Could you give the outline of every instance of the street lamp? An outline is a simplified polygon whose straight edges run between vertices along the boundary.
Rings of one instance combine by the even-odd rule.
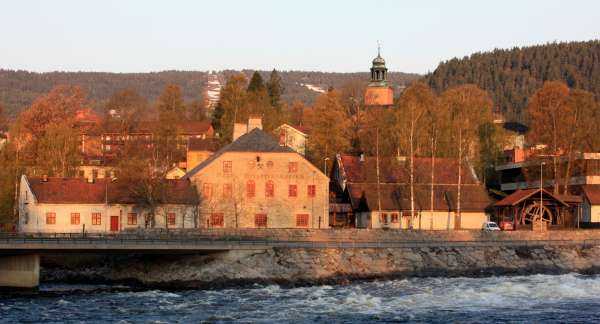
[[[539,211],[540,217],[540,230],[543,231],[543,185],[543,167],[545,164],[545,162],[543,160],[540,164],[540,207]]]

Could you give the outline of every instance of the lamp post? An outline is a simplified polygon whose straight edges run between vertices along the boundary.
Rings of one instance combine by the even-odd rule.
[[[540,164],[540,212],[539,210],[540,218],[540,230],[543,231],[543,185],[543,167],[545,164],[545,162],[543,160]]]
[[[324,174],[327,175],[327,161],[331,159],[329,157],[325,157],[327,158],[324,158]]]

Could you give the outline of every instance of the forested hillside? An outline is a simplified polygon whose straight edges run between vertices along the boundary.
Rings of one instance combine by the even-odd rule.
[[[54,87],[58,85],[77,85],[83,88],[95,103],[96,109],[100,110],[104,103],[114,92],[130,87],[136,89],[153,104],[167,84],[176,84],[182,88],[184,100],[190,102],[199,99],[207,80],[206,72],[194,71],[168,71],[152,73],[111,73],[89,72],[60,72],[38,73],[24,71],[0,70],[0,106],[4,105],[8,115],[13,117],[19,112],[30,105],[36,98],[47,93]],[[369,79],[369,73],[328,73],[318,72],[282,71],[280,73],[285,90],[282,99],[291,103],[297,99],[311,105],[319,93],[301,84],[307,84],[326,89],[331,86],[340,87],[345,83],[352,80],[361,80],[366,83]],[[416,74],[390,73],[389,77],[392,85],[398,86],[407,85],[414,80],[422,77]],[[231,74],[240,71],[224,71],[219,73],[222,85]],[[247,70],[244,72],[249,78],[253,71]],[[269,76],[270,71],[260,72],[265,77]]]
[[[527,115],[526,111],[527,99],[537,90],[542,87],[543,82],[549,80],[561,80],[567,83],[569,87],[585,89],[600,97],[600,40],[583,42],[553,43],[544,45],[504,50],[496,50],[485,53],[476,53],[468,57],[460,59],[455,58],[440,64],[434,72],[426,76],[427,81],[432,88],[438,91],[442,91],[452,86],[468,83],[473,83],[484,89],[489,91],[493,98],[497,111],[501,112],[509,120],[519,121],[527,123]]]

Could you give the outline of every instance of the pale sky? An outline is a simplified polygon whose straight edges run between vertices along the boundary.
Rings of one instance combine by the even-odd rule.
[[[168,70],[276,69],[285,70],[313,70],[339,72],[368,71],[372,58],[376,55],[378,39],[382,44],[382,53],[392,71],[423,73],[434,70],[440,61],[481,51],[557,41],[587,40],[600,38],[600,1],[525,1],[459,1],[325,1],[258,0],[240,1],[213,0],[209,1],[79,1],[55,0],[49,1],[5,0],[0,3],[0,68],[39,71],[79,71],[142,72]]]

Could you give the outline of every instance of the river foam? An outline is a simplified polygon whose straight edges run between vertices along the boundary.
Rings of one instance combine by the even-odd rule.
[[[345,285],[286,288],[277,285],[259,286],[248,288],[213,290],[194,290],[171,292],[158,290],[138,291],[106,291],[103,285],[95,292],[88,286],[85,291],[76,286],[71,293],[64,284],[59,287],[60,294],[34,297],[14,296],[0,297],[0,322],[72,322],[76,321],[95,322],[197,322],[201,321],[218,322],[230,322],[235,321],[273,323],[287,322],[306,323],[320,322],[335,323],[406,321],[427,322],[469,321],[474,322],[532,322],[599,321],[600,317],[594,310],[600,308],[600,276],[588,276],[576,274],[557,275],[505,276],[481,278],[418,278],[354,283]],[[52,285],[43,288],[52,291]]]

